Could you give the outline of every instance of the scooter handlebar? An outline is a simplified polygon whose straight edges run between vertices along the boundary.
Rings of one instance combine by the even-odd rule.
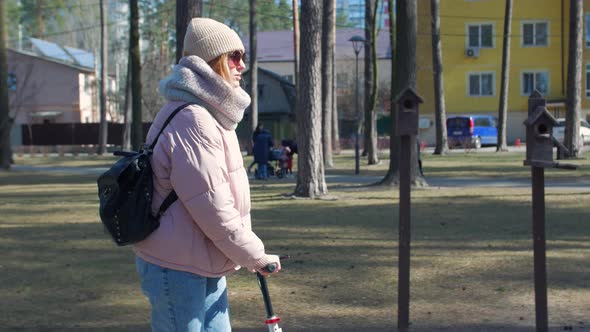
[[[272,263],[270,264],[269,264],[265,267],[263,269],[264,272],[273,273],[277,268],[278,267],[276,263]],[[280,261],[284,260],[289,259],[289,256],[287,255],[283,255],[279,256]]]

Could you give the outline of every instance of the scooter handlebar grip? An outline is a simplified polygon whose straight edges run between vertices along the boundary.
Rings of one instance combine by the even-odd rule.
[[[264,271],[269,273],[273,273],[277,268],[278,267],[276,263],[272,263],[263,268]],[[281,260],[289,259],[291,257],[288,255],[282,255],[278,257]]]
[[[272,263],[268,265],[264,268],[265,272],[272,273],[277,269],[277,264],[273,263]]]

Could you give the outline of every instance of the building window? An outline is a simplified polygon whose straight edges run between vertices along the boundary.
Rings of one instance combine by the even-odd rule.
[[[493,24],[468,24],[468,47],[487,48],[493,48]]]
[[[590,64],[587,64],[586,67],[586,86],[585,90],[586,92],[586,96],[589,100],[590,98]]]
[[[548,46],[548,22],[526,22],[522,24],[522,46]]]
[[[549,90],[549,75],[547,71],[540,71],[536,72],[522,72],[522,95],[527,96],[531,95],[535,89],[544,95],[548,94]]]
[[[468,76],[468,96],[494,96],[495,79],[494,74],[495,73],[487,72],[485,73],[470,73]]]
[[[587,48],[590,48],[590,13],[587,13],[585,16],[585,44]]]
[[[15,73],[10,72],[8,73],[7,82],[8,90],[11,91],[16,91],[17,87],[17,78]]]

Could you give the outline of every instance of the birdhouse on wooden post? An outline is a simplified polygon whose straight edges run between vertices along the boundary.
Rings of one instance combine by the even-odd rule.
[[[396,98],[398,108],[396,120],[396,136],[402,136],[406,135],[411,136],[415,136],[418,134],[419,110],[419,104],[425,101],[411,88],[405,88]]]
[[[552,136],[553,128],[557,123],[557,122],[544,106],[537,106],[529,115],[524,123],[526,127],[526,157],[528,161],[542,161],[553,162],[553,141]]]

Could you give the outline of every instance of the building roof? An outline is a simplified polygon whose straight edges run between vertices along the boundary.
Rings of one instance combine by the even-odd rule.
[[[94,73],[94,68],[83,67],[75,64],[62,61],[55,58],[49,57],[32,52],[23,50],[8,48],[9,51],[19,54],[31,57],[45,61],[58,64],[64,66],[83,72],[90,73]]]
[[[283,30],[281,31],[262,31],[257,33],[257,57],[259,62],[285,62],[294,61],[293,30]],[[364,37],[364,29],[352,28],[337,29],[336,34],[336,59],[354,59],[355,56],[352,44],[349,40],[352,36],[358,35]],[[377,42],[377,55],[378,59],[390,59],[392,53],[389,40],[389,29],[383,29],[378,31]],[[249,50],[249,37],[245,35],[243,41],[248,55]],[[364,58],[364,53],[362,50],[359,54],[360,59]]]
[[[30,45],[30,49],[10,49],[14,52],[42,59],[64,65],[84,71],[94,71],[95,61],[94,54],[87,51],[70,47],[63,47],[55,43],[35,38],[29,38]]]
[[[296,94],[296,90],[295,85],[287,80],[282,76],[270,70],[264,68],[258,67],[258,75],[265,75],[272,79],[276,80],[280,86],[284,93],[290,108],[289,112],[292,113],[295,106]],[[248,68],[243,74],[244,77],[249,83],[250,79],[250,74],[251,72]],[[273,113],[264,110],[259,108],[259,112],[264,113]]]

